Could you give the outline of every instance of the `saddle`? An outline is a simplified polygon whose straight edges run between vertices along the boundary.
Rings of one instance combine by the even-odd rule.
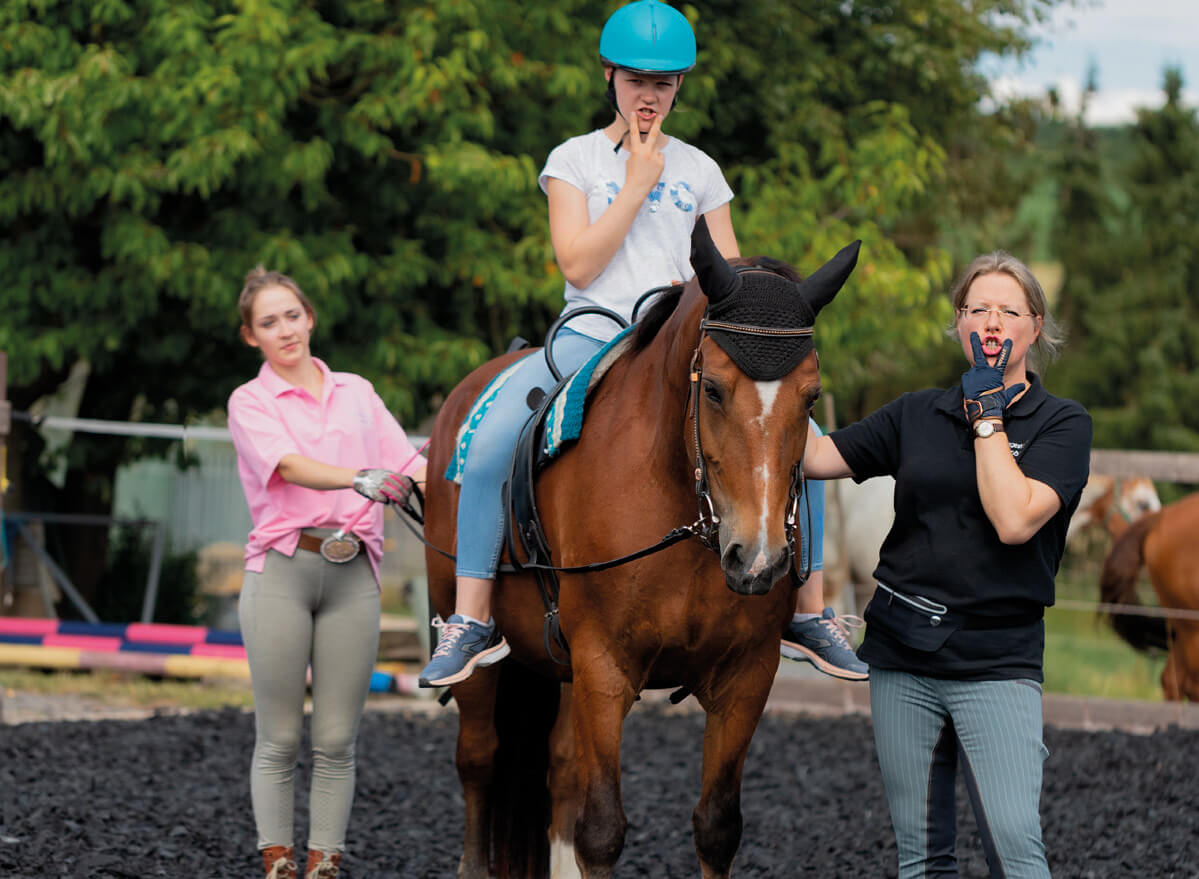
[[[570,442],[577,439],[581,431],[586,395],[600,380],[610,364],[621,354],[626,333],[622,332],[608,343],[577,371],[560,379],[550,392],[539,396],[535,391],[530,393],[527,401],[534,410],[522,428],[508,468],[509,475],[502,488],[505,543],[511,564],[500,569],[520,573],[532,570],[546,608],[545,645],[550,657],[561,664],[567,664],[569,648],[559,626],[558,613],[559,583],[550,548],[536,504],[535,483],[537,474]]]

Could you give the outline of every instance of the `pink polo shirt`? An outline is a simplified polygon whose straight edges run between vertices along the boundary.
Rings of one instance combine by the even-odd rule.
[[[238,456],[239,473],[254,525],[245,549],[245,570],[262,572],[267,550],[274,549],[290,557],[296,552],[300,530],[311,527],[341,527],[369,501],[351,489],[319,491],[288,483],[275,470],[284,455],[298,454],[326,464],[356,469],[378,467],[416,473],[425,462],[423,457],[413,457],[417,451],[368,381],[352,373],[332,372],[320,359],[312,358],[324,376],[322,401],[315,400],[306,390],[289,384],[264,362],[256,378],[235,389],[228,402],[228,424]],[[382,549],[384,504],[372,504],[352,530],[363,539],[377,580]]]

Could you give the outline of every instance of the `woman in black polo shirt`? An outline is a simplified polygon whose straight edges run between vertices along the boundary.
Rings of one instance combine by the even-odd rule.
[[[1092,420],[1079,403],[1049,395],[1028,361],[1052,356],[1060,341],[1041,286],[1024,263],[1001,251],[976,258],[953,290],[954,332],[971,364],[958,387],[906,393],[859,422],[821,438],[809,438],[804,473],[818,479],[891,475],[896,479],[894,523],[880,551],[876,592],[865,612],[868,627],[859,654],[870,665],[871,701],[875,738],[898,845],[899,879],[956,875],[954,781],[958,765],[963,770],[993,877],[1048,877],[1039,810],[1043,758],[1041,699],[1044,608],[1054,602],[1054,579],[1064,547],[1067,526],[1088,476]]]

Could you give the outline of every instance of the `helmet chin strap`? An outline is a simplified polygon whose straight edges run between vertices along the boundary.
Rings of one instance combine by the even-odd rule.
[[[614,85],[615,67],[612,74],[608,79],[608,85],[604,96],[614,109],[618,116],[628,122],[625,118],[619,107],[616,97]],[[613,149],[613,153],[618,153],[628,132],[627,129],[625,133],[621,135]]]

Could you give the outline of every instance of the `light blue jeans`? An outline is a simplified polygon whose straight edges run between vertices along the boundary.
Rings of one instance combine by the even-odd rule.
[[[526,402],[530,390],[538,386],[547,393],[556,385],[542,351],[535,351],[524,358],[494,400],[472,438],[462,477],[457,519],[458,539],[456,575],[488,579],[494,578],[503,546],[504,515],[501,490],[508,476],[514,449],[522,427],[533,413]],[[576,371],[606,343],[566,328],[557,332],[553,348],[555,363],[564,377]]]
[[[796,563],[801,574],[807,570],[813,573],[823,569],[823,542],[825,507],[825,486],[823,481],[807,479],[801,492],[797,518],[797,522],[801,535],[801,557]],[[814,420],[809,419],[809,443],[813,438],[823,435],[821,430]]]
[[[957,878],[955,780],[958,764],[963,769],[992,879],[1046,879],[1050,876],[1043,845],[1039,810],[1043,762],[1049,754],[1043,743],[1042,686],[1031,679],[973,682],[945,680],[871,667],[870,694],[875,741],[897,841],[899,879]]]

